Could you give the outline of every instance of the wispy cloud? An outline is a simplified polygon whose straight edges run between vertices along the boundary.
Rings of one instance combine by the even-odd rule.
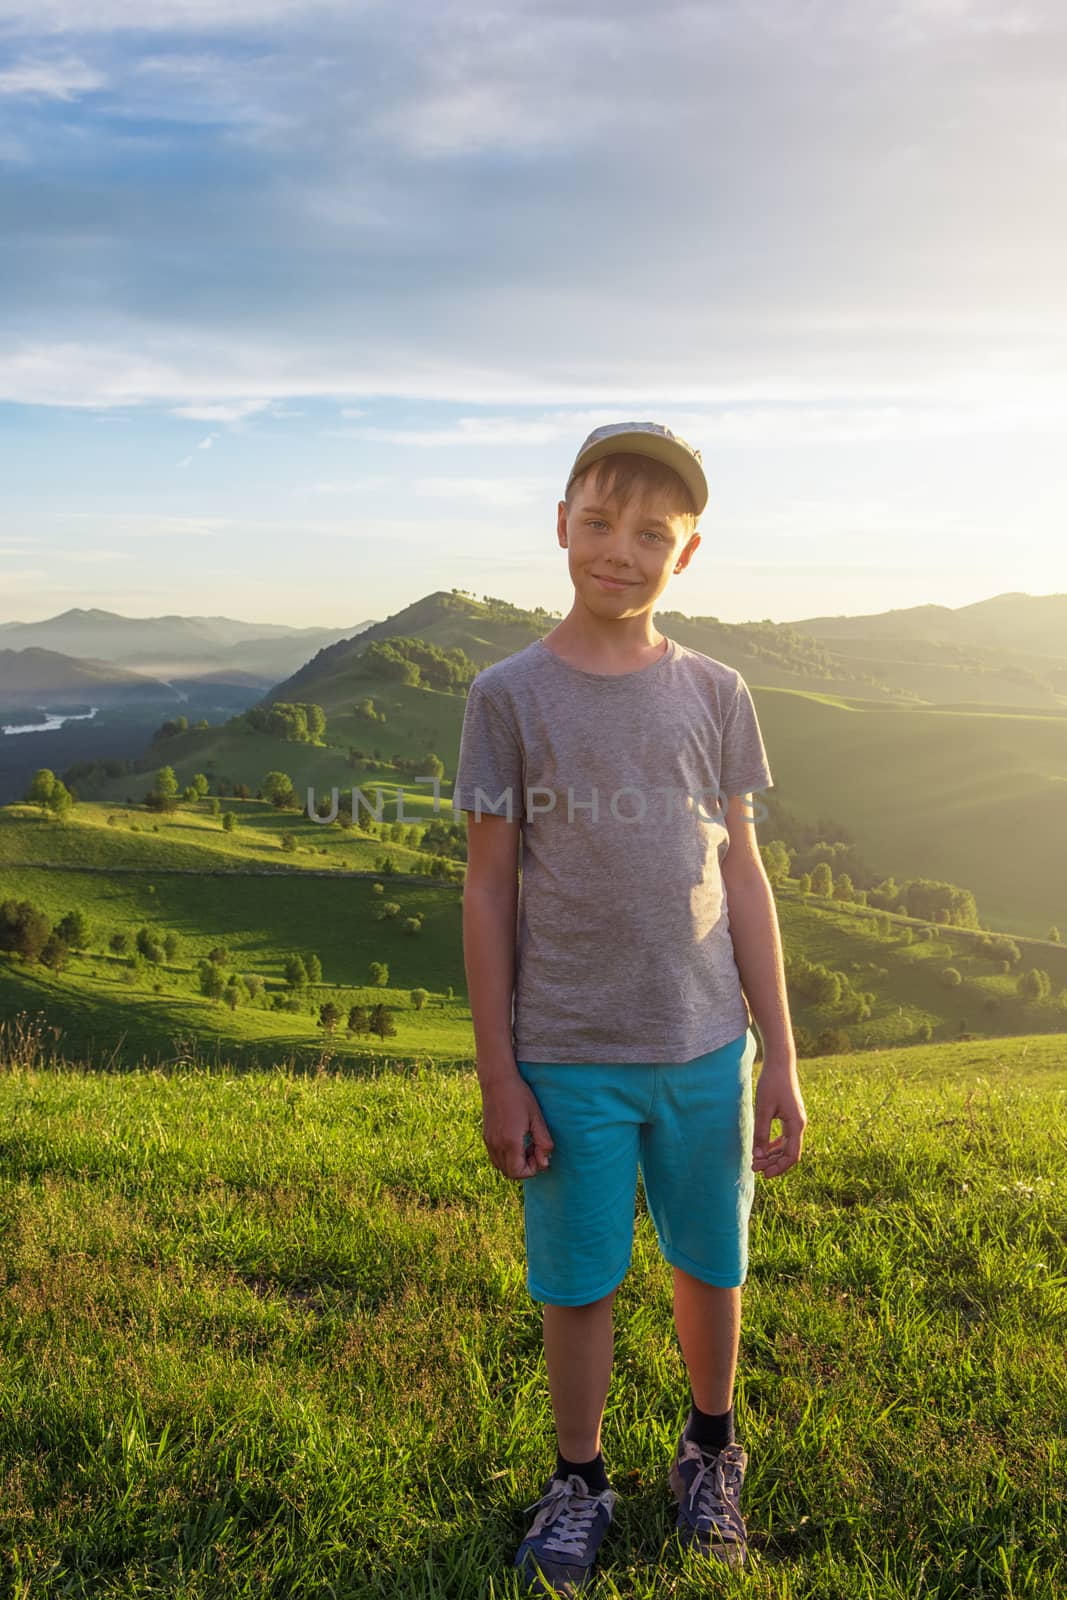
[[[445,500],[458,500],[493,506],[512,507],[530,505],[545,494],[545,484],[541,479],[467,478],[430,477],[415,480],[414,491],[417,496]]]
[[[238,400],[232,402],[179,405],[173,408],[173,415],[186,419],[227,423],[242,421],[248,417],[267,410],[271,407],[271,401],[264,399]]]
[[[12,66],[0,71],[0,96],[51,100],[72,101],[87,93],[104,87],[108,80],[100,71],[76,57],[68,56],[51,58],[23,57]]]

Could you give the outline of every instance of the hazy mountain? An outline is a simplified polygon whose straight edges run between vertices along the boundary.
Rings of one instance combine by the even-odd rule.
[[[923,607],[869,617],[727,623],[713,616],[690,616],[675,610],[656,611],[656,626],[685,645],[736,667],[750,684],[837,694],[900,705],[998,706],[1058,712],[1067,710],[1067,597],[1004,596],[954,613],[943,607]],[[406,635],[423,639],[443,649],[460,648],[480,667],[518,650],[555,627],[561,614],[520,608],[505,601],[457,590],[433,592],[351,638],[327,645],[271,691],[266,700],[313,700],[328,708],[349,696],[349,679],[361,677],[359,658],[370,641]],[[1063,654],[1042,654],[1037,642],[1048,636]],[[983,643],[983,616],[988,619]],[[909,619],[900,632],[900,617]]]
[[[839,663],[864,668],[887,685],[892,684],[932,704],[972,704],[1055,710],[1067,707],[1067,595],[1007,593],[958,608],[928,605],[857,616],[814,617],[794,621],[791,626],[819,640]]]
[[[369,624],[363,623],[343,628],[292,628],[279,624],[249,622],[225,617],[186,617],[175,615],[135,619],[104,610],[75,608],[49,619],[33,623],[10,622],[0,625],[0,647],[19,649],[37,647],[76,657],[111,662],[164,679],[210,676],[220,681],[240,681],[239,674],[249,674],[262,687],[290,673],[324,645],[358,633]]]
[[[27,648],[22,650],[0,649],[0,709],[47,707],[53,711],[90,702],[99,706],[146,701],[157,702],[171,698],[165,685],[107,661],[73,658],[47,649]]]

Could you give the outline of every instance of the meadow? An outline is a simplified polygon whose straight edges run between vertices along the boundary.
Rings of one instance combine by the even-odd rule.
[[[13,1598],[282,1597],[500,1597],[517,1594],[509,1562],[554,1455],[538,1314],[524,1287],[520,1187],[492,1170],[481,1146],[478,1087],[470,1066],[375,1058],[358,1071],[324,1055],[317,1070],[228,1071],[192,1061],[124,1074],[62,1060],[32,1028],[8,1024],[0,1052],[2,1295],[0,1302],[0,1591]],[[975,1595],[1053,1600],[1067,1589],[1064,1519],[1067,1295],[1064,1036],[1033,1036],[807,1060],[801,1066],[809,1123],[802,1162],[780,1180],[757,1179],[736,1402],[740,1437],[751,1457],[743,1496],[754,1556],[750,1573],[734,1577],[674,1548],[666,1469],[688,1398],[670,1315],[669,1279],[640,1196],[632,1268],[618,1299],[615,1371],[603,1441],[620,1502],[595,1594],[640,1599],[742,1594],[777,1600],[954,1600]]]
[[[0,899],[30,900],[55,924],[75,907],[88,918],[89,943],[71,950],[59,972],[12,956],[0,959],[0,1015],[41,1012],[60,1033],[68,1055],[92,1056],[105,1044],[119,1066],[192,1051],[244,1065],[296,1051],[315,1059],[323,1043],[320,1007],[385,1004],[398,1031],[389,1047],[399,1057],[469,1058],[473,1045],[462,952],[461,861],[446,861],[447,879],[418,872],[431,859],[411,841],[422,829],[383,821],[373,832],[317,823],[295,811],[279,812],[263,801],[227,799],[215,802],[234,813],[237,828],[227,833],[205,799],[156,817],[140,809],[83,801],[62,821],[26,804],[0,808]],[[799,979],[791,983],[792,1016],[818,1048],[874,1049],[949,1038],[1061,1031],[1067,1014],[1067,944],[1020,938],[1006,972],[996,952],[981,952],[973,932],[800,892],[796,880],[782,879],[774,887],[784,944],[791,960],[805,959],[838,974],[839,1000],[813,999]],[[262,981],[259,997],[242,995],[237,1010],[200,994],[198,964],[220,947],[227,953],[225,972]],[[132,944],[142,927],[177,938],[176,955],[140,967],[110,944],[116,934]],[[321,959],[322,978],[296,994],[286,987],[285,962],[292,953]],[[376,1043],[341,1026],[330,1042],[354,1060],[373,1052]],[[1019,994],[1019,979],[1032,968],[1048,973],[1049,993],[1040,999]],[[839,1033],[839,1044],[817,1044],[828,1028]],[[386,964],[385,982],[372,977],[372,963]],[[417,934],[404,931],[410,917],[420,918]]]

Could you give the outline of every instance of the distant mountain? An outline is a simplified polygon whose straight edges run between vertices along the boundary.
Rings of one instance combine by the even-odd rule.
[[[38,623],[0,623],[0,647],[22,649],[33,647],[56,651],[69,656],[109,662],[165,679],[209,676],[219,681],[241,681],[240,675],[249,675],[264,686],[290,673],[318,649],[343,637],[353,637],[370,624],[363,623],[344,628],[292,628],[279,624],[249,622],[225,617],[187,617],[175,615],[135,619],[104,610],[75,608]]]
[[[958,608],[928,605],[857,616],[824,616],[795,620],[789,625],[818,639],[840,663],[864,667],[882,681],[909,690],[933,704],[978,704],[1063,710],[1067,705],[1067,594],[1037,595],[1006,593]]]
[[[171,697],[160,682],[106,661],[75,658],[46,649],[27,648],[22,650],[0,649],[0,710],[45,708],[54,711],[90,702],[98,706],[167,700]]]
[[[479,668],[517,651],[556,627],[561,614],[539,609],[525,609],[492,597],[478,599],[462,590],[433,592],[349,640],[342,640],[322,649],[289,679],[275,686],[265,700],[313,700],[326,708],[349,695],[348,679],[361,674],[359,659],[369,642],[404,636],[420,638],[444,650],[460,648]],[[691,618],[678,611],[656,612],[658,626],[682,643],[737,666],[743,672],[758,662],[763,681],[826,686],[840,690],[846,682],[857,692],[882,694],[881,688],[857,668],[835,669],[831,654],[809,636],[786,625],[721,623],[715,618]]]

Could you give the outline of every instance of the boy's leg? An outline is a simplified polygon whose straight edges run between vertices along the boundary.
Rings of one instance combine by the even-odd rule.
[[[695,1403],[701,1411],[721,1416],[731,1408],[738,1355],[741,1317],[741,1287],[726,1288],[700,1281],[676,1265],[673,1269],[675,1324]]]
[[[532,1063],[520,1060],[517,1068],[536,1097],[554,1141],[552,1164],[523,1183],[528,1288],[534,1299],[543,1301],[544,1348],[561,1461],[547,1485],[514,1563],[541,1594],[548,1582],[568,1595],[586,1587],[616,1502],[599,1455],[601,1421],[610,1380],[613,1352],[612,1302],[631,1260],[640,1127],[647,1108],[647,1077],[639,1067],[618,1068],[603,1064]]]
[[[693,1061],[661,1068],[652,1118],[642,1133],[641,1161],[649,1207],[663,1252],[674,1270],[676,1325],[699,1417],[692,1411],[674,1457],[669,1480],[679,1504],[677,1528],[683,1541],[730,1565],[743,1565],[747,1557],[747,1534],[739,1501],[748,1454],[733,1438],[730,1415],[738,1352],[742,1286],[747,1274],[749,1216],[753,1198],[751,1070],[757,1048],[751,1027],[734,1041]]]
[[[610,1382],[613,1356],[613,1304],[617,1290],[588,1306],[543,1305],[544,1345],[552,1405],[560,1455],[570,1462],[583,1463],[594,1460],[600,1450],[600,1428]]]

